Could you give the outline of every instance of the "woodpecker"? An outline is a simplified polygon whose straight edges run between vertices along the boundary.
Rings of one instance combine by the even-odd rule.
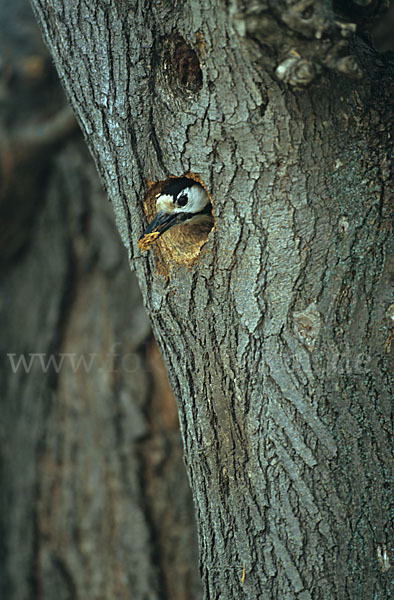
[[[157,199],[156,205],[157,215],[154,219],[148,226],[140,238],[140,243],[149,234],[156,234],[155,239],[160,236],[170,228],[176,225],[186,224],[188,225],[212,221],[212,206],[208,195],[204,188],[197,182],[191,179],[185,177],[174,180],[167,186],[163,190]]]

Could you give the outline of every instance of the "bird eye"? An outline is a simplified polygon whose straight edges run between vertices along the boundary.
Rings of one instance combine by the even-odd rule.
[[[178,198],[178,205],[181,207],[185,207],[188,202],[188,197],[184,194]]]

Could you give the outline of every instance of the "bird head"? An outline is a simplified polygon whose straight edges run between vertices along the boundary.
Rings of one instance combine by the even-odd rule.
[[[158,197],[156,203],[157,215],[145,230],[140,239],[141,240],[148,234],[152,234],[156,232],[158,237],[170,228],[176,225],[186,224],[188,225],[206,221],[212,220],[212,206],[208,195],[205,189],[197,182],[188,178],[181,178],[173,181],[167,186],[163,190]]]

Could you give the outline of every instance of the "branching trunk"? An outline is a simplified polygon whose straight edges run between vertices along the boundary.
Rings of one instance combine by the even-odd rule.
[[[264,3],[265,8],[241,11],[235,2],[214,4],[206,0],[172,3],[32,0],[39,22],[115,210],[118,226],[131,258],[177,397],[187,465],[195,503],[200,537],[200,568],[207,598],[387,599],[392,551],[389,532],[392,375],[393,304],[392,291],[393,263],[392,66],[364,40],[351,37],[357,23],[384,3],[373,2],[366,10],[349,1],[346,21],[325,2],[294,3]],[[169,176],[200,176],[212,196],[216,226],[206,239],[191,238],[186,231],[165,234],[148,254],[141,254],[136,243],[154,209],[154,193]]]

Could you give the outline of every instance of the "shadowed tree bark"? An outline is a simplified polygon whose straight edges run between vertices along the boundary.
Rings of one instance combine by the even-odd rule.
[[[178,403],[187,467],[196,508],[200,545],[200,567],[206,598],[388,599],[390,592],[392,554],[390,469],[393,336],[393,135],[393,68],[390,55],[379,55],[362,28],[382,11],[386,2],[290,2],[168,2],[32,0],[33,7],[116,214],[118,228],[129,252]],[[146,223],[155,213],[155,194],[170,176],[199,175],[212,196],[216,226],[208,236],[184,229],[167,232],[146,255],[136,245]]]
[[[24,0],[0,1],[0,212],[1,216],[0,391],[0,596],[1,600],[131,598],[201,598],[201,588],[191,494],[184,468],[176,407],[142,303],[135,276],[129,273],[127,255],[115,227],[112,208],[102,191],[96,172],[44,46],[29,4]]]

